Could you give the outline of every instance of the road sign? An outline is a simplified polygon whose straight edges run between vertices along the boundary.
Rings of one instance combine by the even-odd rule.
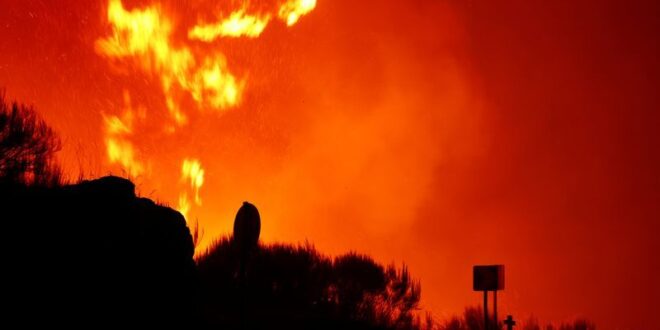
[[[504,265],[475,265],[473,268],[473,291],[483,291],[484,295],[484,329],[489,330],[488,303],[488,292],[493,291],[494,295],[493,299],[494,319],[495,326],[498,327],[497,302],[497,291],[504,289]]]
[[[473,291],[496,291],[504,289],[504,265],[478,265],[473,267]]]

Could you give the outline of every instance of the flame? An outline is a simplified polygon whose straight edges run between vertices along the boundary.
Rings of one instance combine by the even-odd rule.
[[[272,14],[266,13],[248,14],[245,5],[244,7],[231,13],[228,17],[217,22],[208,24],[201,22],[188,31],[188,38],[192,40],[198,40],[206,42],[211,42],[215,40],[219,37],[242,37],[242,36],[254,38],[260,35],[271,20]],[[316,5],[316,0],[289,0],[282,3],[276,11],[278,17],[289,26],[293,25],[298,21],[300,17],[312,11]]]
[[[298,21],[300,17],[311,12],[315,8],[316,4],[316,0],[289,0],[283,4],[279,9],[278,15],[280,19],[284,20],[288,26],[292,26]]]
[[[204,182],[204,170],[199,160],[186,158],[182,161],[181,174],[181,180],[187,182],[195,195],[193,200],[196,206],[201,206],[202,202],[200,194],[200,190]],[[191,204],[187,191],[182,191],[179,195],[179,200],[178,209],[184,216],[184,218],[188,219],[188,214],[191,208]]]
[[[302,16],[310,12],[316,5],[316,0],[296,0],[278,1],[271,10],[254,12],[248,10],[249,1],[245,1],[243,6],[226,17],[214,23],[201,22],[187,30],[187,40],[173,42],[175,24],[158,3],[140,8],[126,9],[121,0],[108,0],[107,17],[112,33],[95,41],[95,49],[97,53],[120,66],[141,71],[148,77],[158,78],[163,95],[164,105],[175,125],[165,125],[164,132],[175,133],[176,127],[188,124],[188,115],[183,111],[182,102],[191,100],[201,109],[227,110],[240,104],[246,80],[237,78],[230,70],[225,55],[216,48],[210,51],[198,46],[192,47],[185,41],[200,41],[209,43],[220,37],[243,37],[254,38],[259,37],[274,16],[291,26]],[[126,106],[121,116],[104,116],[106,148],[109,162],[119,164],[131,177],[146,173],[148,168],[138,157],[138,152],[131,140],[136,122],[136,114],[131,107],[129,94],[125,92],[124,99]],[[199,160],[192,158],[183,158],[181,168],[181,180],[189,185],[179,192],[178,209],[186,219],[193,205],[202,206],[200,190],[204,183],[204,170]],[[146,110],[137,114],[140,120],[146,118]]]
[[[188,37],[193,40],[199,40],[207,42],[213,41],[218,37],[238,37],[245,36],[254,38],[260,35],[270,20],[270,16],[266,16],[260,17],[256,15],[250,15],[246,14],[244,9],[233,12],[227,19],[214,24],[199,24],[192,28],[188,33]]]
[[[188,215],[191,208],[187,193],[183,192],[179,195],[179,198],[178,205],[177,209],[183,216],[186,221],[188,221]]]
[[[124,91],[124,101],[125,107],[122,116],[109,116],[103,115],[105,126],[105,140],[108,159],[111,164],[118,164],[126,171],[128,175],[134,177],[144,173],[144,166],[137,158],[135,148],[129,138],[133,133],[133,126],[135,114],[131,106],[130,95],[128,91]]]
[[[142,9],[126,10],[120,0],[109,0],[107,19],[112,26],[112,35],[97,41],[95,45],[97,53],[112,59],[136,63],[145,73],[159,76],[167,108],[176,123],[183,126],[187,121],[187,117],[182,111],[175,93],[177,89],[187,91],[201,108],[205,106],[215,109],[225,109],[238,104],[243,85],[228,69],[224,56],[219,53],[209,56],[196,56],[189,47],[174,47],[171,41],[172,25],[159,6],[155,5]]]
[[[126,10],[121,0],[109,0],[108,5],[107,18],[112,28],[112,34],[105,38],[98,39],[95,44],[96,53],[125,64],[134,63],[147,74],[159,77],[167,109],[176,124],[183,125],[187,123],[187,116],[181,109],[177,90],[187,91],[199,107],[221,110],[230,108],[239,104],[245,83],[237,78],[230,72],[224,55],[219,52],[208,55],[195,54],[188,46],[173,47],[171,40],[173,25],[158,4],[141,9]],[[244,8],[234,12],[226,19],[214,24],[198,24],[188,31],[188,39],[211,42],[218,37],[258,37],[270,21],[271,14],[247,14]],[[299,17],[311,11],[316,5],[316,0],[290,0],[279,6],[278,16],[290,26],[297,22]]]
[[[195,202],[197,205],[201,205],[201,200],[199,192],[204,182],[204,170],[201,165],[199,161],[195,159],[184,159],[182,165],[182,180],[188,180],[192,189],[193,189],[195,196]]]

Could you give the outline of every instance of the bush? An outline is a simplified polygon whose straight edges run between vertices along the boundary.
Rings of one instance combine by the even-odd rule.
[[[203,305],[207,307],[207,318],[211,325],[234,329],[240,325],[241,314],[248,313],[248,328],[326,329],[331,328],[356,329],[419,329],[422,322],[415,316],[420,297],[420,284],[413,280],[405,267],[398,269],[394,266],[384,267],[367,256],[354,253],[332,258],[320,254],[309,244],[295,246],[282,244],[262,245],[252,254],[245,266],[246,272],[245,278],[241,279],[237,248],[229,237],[215,242],[211,248],[197,258],[198,269],[206,295]]]
[[[61,149],[61,142],[52,129],[41,119],[33,108],[15,102],[10,105],[5,100],[4,93],[0,91],[0,183],[48,185],[54,185],[59,183],[61,179],[61,171],[54,159],[55,153]]]

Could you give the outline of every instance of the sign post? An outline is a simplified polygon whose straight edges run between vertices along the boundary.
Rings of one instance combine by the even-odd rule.
[[[484,306],[483,310],[484,316],[484,329],[489,330],[488,301],[488,291],[493,291],[494,293],[493,306],[494,312],[495,330],[498,326],[497,305],[497,291],[504,289],[504,265],[477,265],[473,267],[473,291],[484,291]]]

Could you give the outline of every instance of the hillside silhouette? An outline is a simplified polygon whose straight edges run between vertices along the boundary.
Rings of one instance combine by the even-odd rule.
[[[283,244],[259,245],[247,260],[245,286],[239,284],[239,245],[230,237],[219,239],[195,261],[193,239],[183,217],[176,211],[135,195],[134,185],[128,180],[111,176],[76,184],[50,187],[34,186],[0,185],[0,204],[6,236],[2,241],[5,302],[14,317],[24,325],[86,325],[90,324],[179,325],[232,329],[247,328],[254,329],[277,328],[300,329],[414,329],[418,327],[414,315],[420,296],[420,284],[412,280],[406,268],[383,267],[367,256],[352,253],[334,258],[323,256],[310,245],[296,246]]]
[[[157,205],[148,199],[136,197],[133,183],[114,176],[72,185],[52,187],[0,186],[0,202],[5,236],[2,241],[3,279],[5,307],[10,305],[11,315],[21,319],[20,324],[78,325],[115,323],[120,324],[188,324],[193,318],[195,298],[196,269],[193,259],[193,241],[184,219],[179,213],[169,208]]]
[[[259,245],[247,260],[245,286],[239,285],[239,247],[230,236],[219,240],[195,261],[193,240],[185,221],[178,212],[135,195],[134,185],[128,180],[116,177],[106,177],[71,185],[49,187],[35,186],[0,185],[0,204],[6,236],[2,241],[5,303],[24,325],[84,325],[89,324],[192,325],[231,328],[348,329],[412,329],[417,327],[413,313],[419,302],[420,288],[405,268],[383,267],[366,256],[353,253],[334,258],[323,256],[310,245],[296,246],[283,244]],[[242,315],[247,315],[248,322],[244,325]]]

